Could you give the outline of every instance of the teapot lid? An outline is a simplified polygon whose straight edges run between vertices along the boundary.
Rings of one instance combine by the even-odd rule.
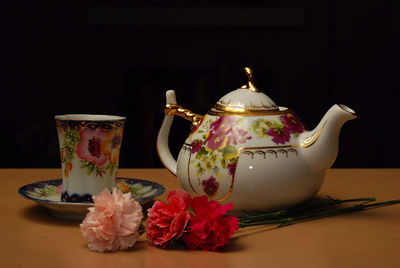
[[[271,99],[265,94],[261,92],[254,86],[253,81],[253,77],[252,70],[246,66],[244,69],[248,79],[248,84],[241,87],[227,94],[220,99],[208,113],[218,115],[222,114],[229,115],[264,115],[273,114],[279,112],[279,108],[272,99]]]

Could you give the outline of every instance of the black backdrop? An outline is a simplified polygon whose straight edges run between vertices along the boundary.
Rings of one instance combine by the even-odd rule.
[[[399,168],[398,112],[400,16],[397,1],[280,0],[216,1],[157,0],[151,1],[130,0],[82,1],[22,1],[1,2],[1,77],[0,167],[59,167],[58,142],[53,118],[55,114],[76,113],[116,114],[128,117],[120,160],[120,167],[161,167],[155,148],[155,139],[163,117],[166,89],[176,89],[178,103],[202,115],[223,95],[245,83],[242,67],[249,66],[254,69],[257,86],[279,105],[288,107],[295,111],[310,128],[314,127],[334,102],[346,104],[357,112],[359,118],[344,125],[341,133],[339,155],[334,167]],[[189,130],[190,123],[178,117],[174,122],[170,139],[172,151],[176,156]]]

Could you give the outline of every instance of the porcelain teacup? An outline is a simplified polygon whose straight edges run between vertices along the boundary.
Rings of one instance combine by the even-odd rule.
[[[111,191],[116,185],[116,177],[119,161],[119,156],[126,117],[107,115],[75,114],[55,115],[59,141],[63,183],[61,201],[70,202],[92,202],[92,195],[96,194],[107,188]]]

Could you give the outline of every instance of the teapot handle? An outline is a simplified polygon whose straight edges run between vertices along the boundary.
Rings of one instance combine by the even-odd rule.
[[[203,116],[192,112],[189,110],[175,103],[168,103],[167,101],[167,103],[164,110],[166,115],[176,115],[184,118],[187,120],[192,121],[192,125],[191,127],[192,129],[198,125],[199,125],[203,117]]]
[[[172,173],[176,175],[177,166],[177,162],[171,153],[168,142],[170,129],[173,119],[174,115],[165,114],[165,116],[157,137],[157,152],[160,159],[164,166]],[[174,90],[168,90],[166,93],[166,104],[176,104],[176,96]]]
[[[174,90],[168,90],[166,93],[166,97],[165,116],[157,138],[157,151],[160,159],[164,166],[176,176],[177,162],[171,153],[168,142],[170,129],[174,116],[177,115],[182,117],[188,120],[192,121],[192,128],[196,126],[201,122],[202,116],[194,113],[184,108],[177,104],[176,100],[176,96]]]

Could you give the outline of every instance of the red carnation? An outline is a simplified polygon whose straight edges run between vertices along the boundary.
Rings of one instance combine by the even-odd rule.
[[[192,206],[195,215],[191,215],[187,231],[183,237],[183,239],[189,249],[193,249],[200,248],[205,251],[216,251],[224,248],[230,242],[230,238],[239,228],[239,223],[237,218],[233,216],[226,216],[226,213],[233,208],[232,203],[224,205],[220,205],[217,201],[208,201],[207,196],[193,197]]]
[[[169,192],[167,199],[168,205],[160,201],[156,201],[152,207],[153,208],[148,209],[148,218],[146,224],[146,234],[150,244],[164,248],[168,246],[171,240],[180,238],[190,218],[190,215],[187,211],[191,204],[191,197],[189,193],[179,190]]]

